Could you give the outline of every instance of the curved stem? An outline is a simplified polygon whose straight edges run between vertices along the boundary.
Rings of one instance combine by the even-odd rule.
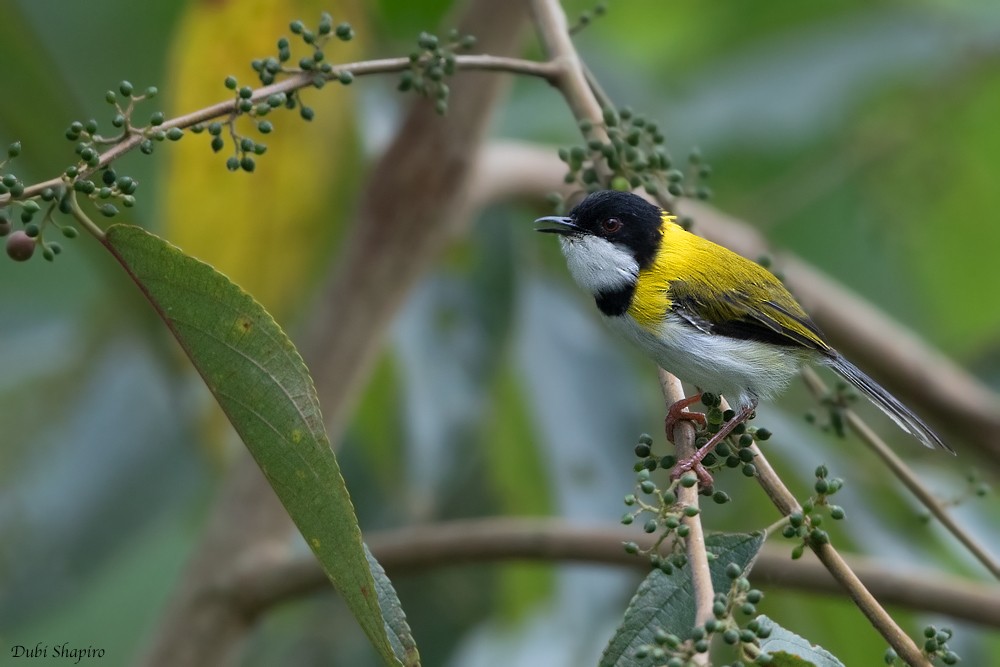
[[[1000,579],[1000,565],[988,551],[971,534],[958,524],[932,492],[923,484],[915,474],[888,446],[871,428],[868,424],[852,411],[845,410],[848,425],[918,500],[987,569],[995,578]],[[804,368],[802,372],[803,379],[814,395],[819,398],[828,393],[827,387],[812,368]]]
[[[105,239],[105,234],[103,230],[87,216],[80,206],[75,192],[71,190],[67,193],[70,209],[70,213],[77,222],[92,235],[99,240]]]

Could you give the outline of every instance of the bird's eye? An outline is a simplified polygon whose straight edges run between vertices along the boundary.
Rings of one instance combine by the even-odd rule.
[[[622,226],[622,223],[620,219],[613,217],[602,220],[601,226],[603,231],[607,233],[614,233],[620,230]]]

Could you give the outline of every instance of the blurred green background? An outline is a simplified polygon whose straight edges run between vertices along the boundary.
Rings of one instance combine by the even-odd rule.
[[[1000,6],[987,2],[611,2],[608,14],[576,37],[585,61],[617,102],[659,120],[679,157],[696,145],[713,165],[713,200],[722,209],[756,224],[777,248],[790,250],[864,295],[994,386],[1000,384]],[[225,439],[214,433],[207,396],[134,288],[100,247],[87,238],[70,243],[55,263],[0,261],[0,664],[13,644],[40,641],[106,648],[104,664],[128,664],[150,633],[198,536],[227,458]],[[584,522],[616,521],[631,488],[634,438],[644,430],[659,436],[663,408],[651,365],[612,338],[571,283],[551,238],[538,238],[529,222],[545,212],[512,204],[486,210],[411,294],[389,335],[339,453],[365,531],[466,516],[551,515]],[[391,76],[308,93],[334,120],[308,129],[320,148],[312,155],[273,148],[259,161],[314,180],[288,202],[272,187],[272,207],[253,220],[212,188],[259,189],[270,177],[227,173],[202,136],[164,147],[151,157],[128,155],[119,170],[141,181],[139,204],[126,217],[177,241],[246,245],[243,263],[285,236],[321,241],[286,247],[279,258],[298,278],[269,302],[294,335],[302,307],[348,225],[362,174],[375,158],[409,101],[395,93]],[[209,6],[228,3],[3,0],[0,26],[0,145],[21,139],[25,151],[12,167],[25,182],[51,178],[72,161],[72,145],[62,136],[71,120],[109,117],[103,91],[128,78],[138,86],[159,85],[161,96],[148,110],[192,97],[178,63]],[[594,665],[638,579],[632,572],[584,566],[464,566],[395,580],[426,665]],[[840,500],[850,519],[833,533],[838,544],[891,560],[984,578],[984,572],[938,528],[918,519],[918,509],[854,441],[836,441],[812,428],[801,417],[812,406],[800,382],[778,405],[764,407],[760,423],[777,433],[767,446],[795,492],[805,494],[817,463],[848,480]],[[364,638],[335,597],[327,592],[284,605],[260,623],[240,662],[246,665],[370,664]],[[885,645],[849,602],[772,590],[760,610],[812,641],[828,647],[848,665],[877,664]],[[420,30],[438,30],[454,14],[449,1],[350,3],[359,43],[342,60],[407,54]],[[566,146],[580,141],[567,110],[553,90],[537,81],[518,81],[498,113],[491,135]],[[749,480],[725,479],[722,487],[741,500],[705,511],[707,526],[727,530],[757,529],[775,520],[774,510]],[[883,420],[875,419],[888,436],[942,495],[956,495],[973,460],[923,451]],[[263,45],[233,61],[246,64],[237,72],[213,58],[202,67],[218,83],[204,104],[227,97],[221,82],[228,73],[250,81],[249,58],[268,54],[287,27],[263,35],[248,9],[245,26],[215,37],[229,54],[240,33]],[[993,553],[1000,552],[996,499],[966,503],[955,511]],[[1000,650],[997,633],[960,625],[952,644],[968,664],[984,665]],[[283,24],[294,17],[315,21],[320,7],[341,18],[347,9],[311,2],[268,3]],[[932,618],[898,614],[913,634]],[[284,129],[305,124],[291,115],[277,118],[276,140]],[[566,2],[571,20],[593,3]]]

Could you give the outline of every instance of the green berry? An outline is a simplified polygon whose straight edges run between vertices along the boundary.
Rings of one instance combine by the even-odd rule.
[[[9,144],[7,153],[9,158],[13,158],[17,157],[21,153],[22,145],[20,141]]]
[[[639,546],[634,542],[627,542],[623,544],[624,550],[628,553],[633,555],[639,553]]]
[[[173,141],[177,141],[183,137],[183,130],[175,127],[168,130],[166,135],[167,139]]]
[[[313,120],[315,114],[314,110],[310,107],[306,106],[302,106],[300,110],[300,115],[304,120],[309,121]]]
[[[354,36],[354,32],[352,26],[348,23],[340,23],[335,30],[335,34],[341,41],[350,41]]]
[[[244,156],[240,161],[240,166],[244,171],[249,172],[253,172],[255,169],[255,163],[254,159],[248,156]]]
[[[128,80],[123,80],[119,86],[119,90],[122,95],[126,97],[131,97],[133,90],[133,86]]]
[[[225,87],[230,90],[235,90],[238,84],[237,80],[234,76],[230,75],[225,78],[224,83]]]
[[[74,227],[68,226],[62,228],[61,231],[64,237],[71,239],[76,238],[80,232]]]
[[[211,143],[211,147],[214,152],[219,152],[224,148],[225,144],[224,140],[221,137],[217,136],[212,139]]]
[[[644,532],[648,533],[652,533],[656,531],[658,525],[655,519],[650,519],[644,524],[643,528]]]
[[[227,159],[226,166],[229,171],[237,171],[240,167],[240,160],[234,156]]]
[[[696,474],[692,472],[685,472],[680,479],[680,483],[682,487],[689,488],[694,487],[698,483],[698,479]]]

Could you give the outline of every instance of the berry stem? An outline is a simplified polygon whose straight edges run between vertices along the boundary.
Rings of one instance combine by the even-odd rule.
[[[87,216],[80,206],[74,191],[70,191],[67,195],[71,214],[78,222],[81,226],[99,240],[105,239],[105,232]]]

